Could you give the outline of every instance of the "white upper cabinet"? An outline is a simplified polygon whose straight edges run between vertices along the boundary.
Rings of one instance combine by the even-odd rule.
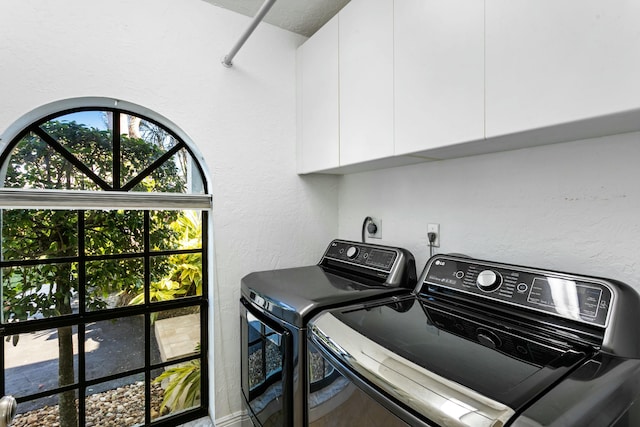
[[[298,121],[297,163],[299,173],[305,173],[339,167],[339,92],[338,69],[338,14],[318,31],[299,48],[297,53]]]
[[[405,154],[484,138],[484,2],[476,0],[396,0],[394,13],[395,27],[395,154]]]
[[[577,121],[640,108],[640,0],[486,0],[486,130],[487,138]]]
[[[339,30],[340,128],[340,165],[346,165],[386,157],[393,156],[393,0],[353,0],[340,11]]]

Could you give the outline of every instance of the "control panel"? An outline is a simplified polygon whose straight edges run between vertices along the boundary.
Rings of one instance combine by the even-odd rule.
[[[332,241],[323,257],[357,266],[383,271],[387,273],[391,271],[399,255],[399,251],[395,249],[382,247],[374,245],[368,245],[345,241]]]
[[[607,325],[614,298],[614,290],[610,284],[600,279],[495,263],[475,260],[466,260],[445,256],[433,257],[423,277],[423,292],[428,292],[431,287],[437,287],[472,295],[497,302],[505,303],[534,311],[550,314],[571,320],[603,327]]]
[[[429,322],[439,328],[454,334],[479,343],[487,347],[500,351],[518,359],[541,366],[547,365],[564,353],[562,350],[535,342],[517,334],[510,334],[491,326],[481,324],[454,314],[425,305],[424,309],[428,314]]]

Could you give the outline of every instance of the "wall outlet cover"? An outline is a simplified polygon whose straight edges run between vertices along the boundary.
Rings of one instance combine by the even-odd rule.
[[[375,224],[377,229],[375,233],[370,233],[368,229],[367,230],[367,235],[369,238],[378,239],[382,239],[382,219],[378,218],[371,217],[371,222]]]

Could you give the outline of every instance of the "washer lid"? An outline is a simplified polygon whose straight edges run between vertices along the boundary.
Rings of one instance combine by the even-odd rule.
[[[246,275],[241,282],[241,292],[246,299],[277,317],[299,328],[305,327],[307,320],[322,310],[344,305],[393,295],[410,293],[409,289],[372,284],[363,280],[352,279],[338,275],[326,270],[320,266],[307,266],[294,268],[256,272]]]
[[[370,305],[363,309],[338,309],[319,315],[310,322],[312,340],[334,354],[340,362],[401,403],[437,423],[449,420],[454,426],[488,426],[501,425],[559,380],[585,359],[586,354],[558,342],[542,342],[516,334],[506,328],[501,330],[475,320],[451,314],[451,310],[440,310],[419,299],[414,299],[414,304],[406,311],[398,310],[398,303]]]

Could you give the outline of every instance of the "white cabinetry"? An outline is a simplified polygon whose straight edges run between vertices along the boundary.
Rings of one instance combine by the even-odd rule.
[[[393,0],[353,0],[340,11],[339,28],[340,133],[340,165],[346,165],[394,155],[393,135]]]
[[[473,155],[640,130],[640,0],[352,0],[339,14],[306,42],[299,50],[299,172],[347,173],[424,161]]]
[[[537,129],[637,109],[640,105],[640,2],[635,0],[486,0],[486,138]],[[570,139],[580,135],[583,127],[572,126],[568,135],[565,131],[561,136]],[[588,128],[592,123],[584,123]]]
[[[395,92],[395,154],[405,154],[484,138],[484,2],[475,0],[396,0],[394,16],[395,24],[395,74],[394,78]]]
[[[298,134],[297,153],[298,173],[305,173],[332,168],[339,167],[339,92],[338,69],[338,14],[326,24],[299,48],[297,53],[298,121]]]

